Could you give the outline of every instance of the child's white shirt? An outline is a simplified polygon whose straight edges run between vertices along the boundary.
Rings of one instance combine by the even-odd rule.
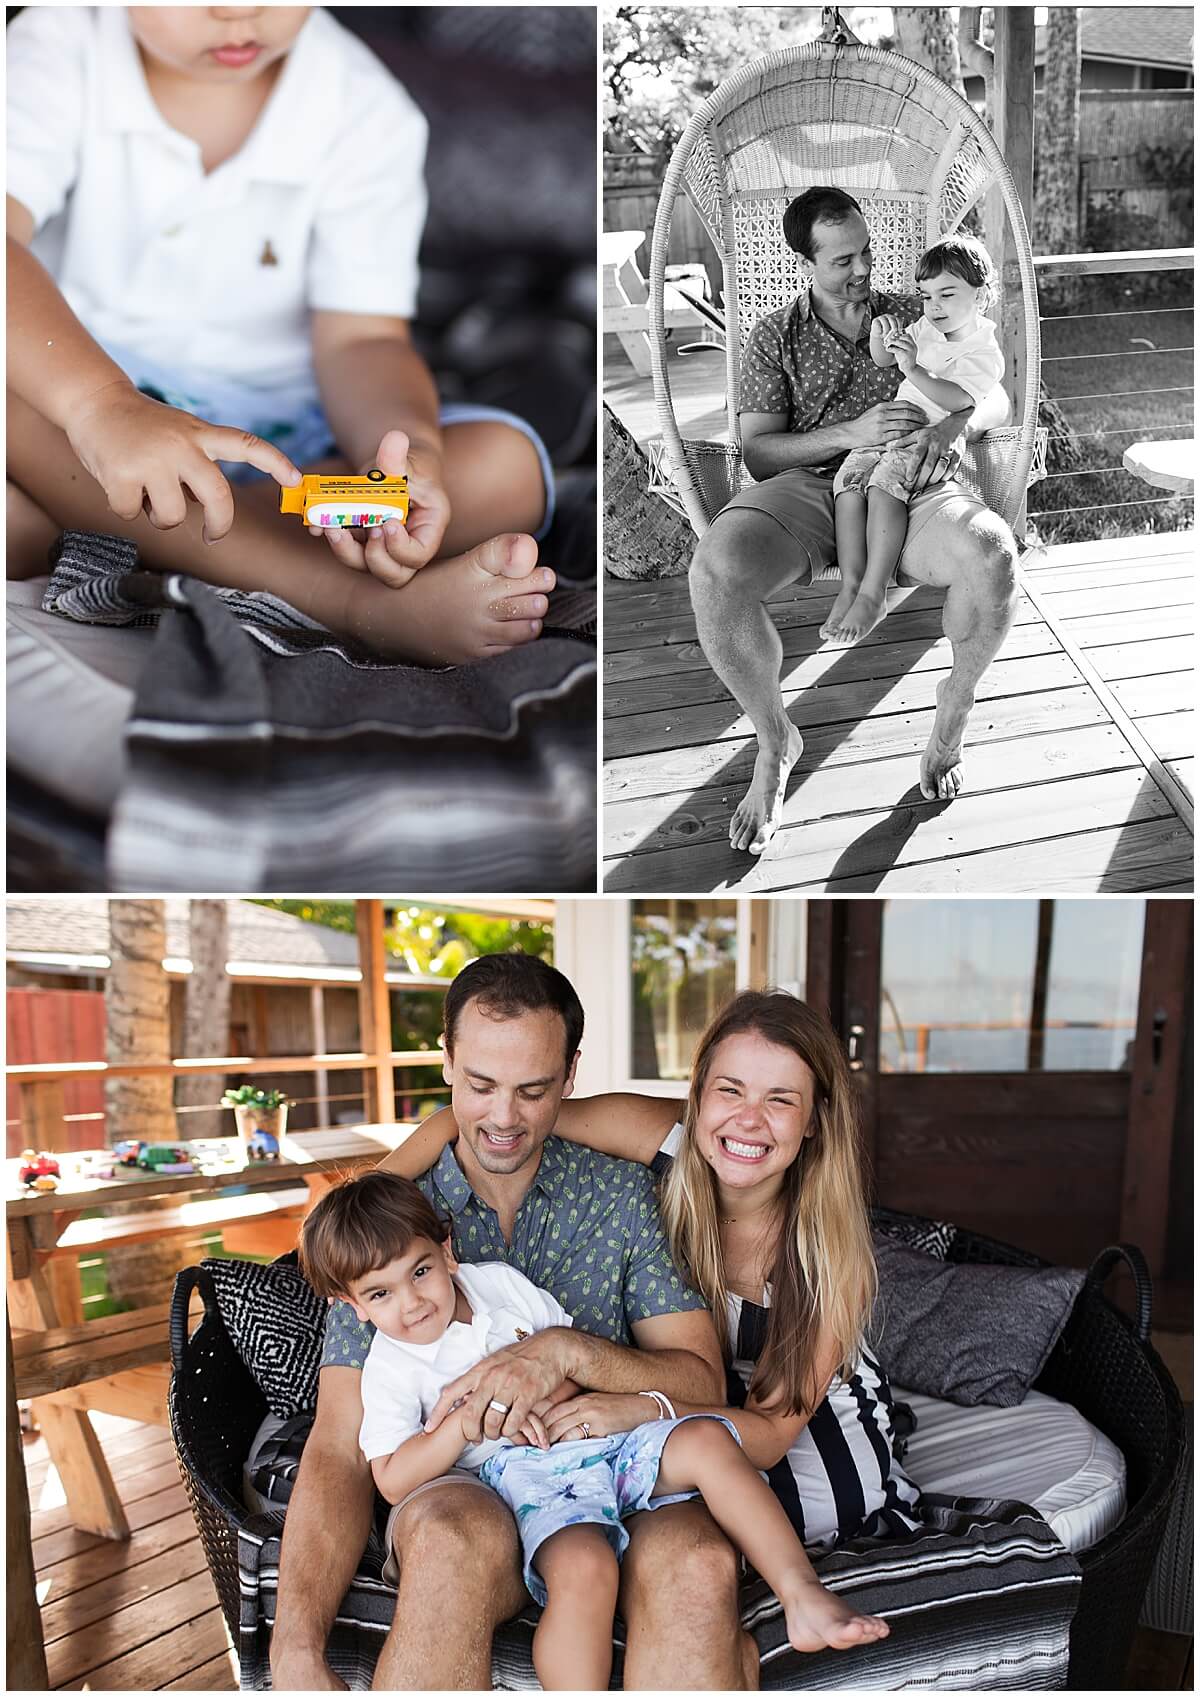
[[[359,1436],[360,1449],[368,1460],[390,1455],[400,1443],[420,1432],[445,1386],[496,1351],[548,1327],[573,1325],[572,1319],[552,1295],[503,1262],[460,1265],[454,1279],[466,1295],[474,1316],[470,1323],[452,1321],[441,1338],[430,1344],[407,1343],[375,1331],[362,1372],[363,1418]],[[477,1471],[492,1452],[508,1446],[508,1439],[486,1439],[465,1449],[455,1465]]]
[[[222,375],[249,386],[314,393],[309,314],[312,309],[411,317],[417,301],[417,254],[427,205],[423,177],[427,124],[416,105],[370,50],[319,7],[310,14],[288,54],[254,130],[234,156],[205,176],[198,145],[169,126],[152,99],[123,7],[30,6],[8,26],[7,34],[7,192],[31,211],[38,229],[32,246],[89,332],[105,345],[133,349],[182,374]]]
[[[909,326],[917,347],[917,363],[933,377],[955,383],[968,392],[977,406],[996,387],[1004,373],[1004,359],[997,340],[995,322],[980,316],[974,330],[961,340],[949,341],[937,327],[924,318]],[[910,378],[904,377],[894,399],[914,403],[923,409],[932,424],[949,417],[949,410],[938,405],[921,391]]]

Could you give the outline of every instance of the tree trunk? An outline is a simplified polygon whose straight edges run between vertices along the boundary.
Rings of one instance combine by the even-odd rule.
[[[116,899],[109,902],[111,966],[105,982],[107,1058],[111,1063],[170,1061],[170,989],[163,963],[166,947],[165,909],[162,901]],[[110,1145],[120,1139],[136,1138],[151,1142],[174,1142],[178,1136],[170,1076],[110,1079],[105,1080],[107,1138]],[[108,1291],[113,1299],[135,1308],[166,1301],[175,1272],[194,1258],[184,1245],[169,1241],[117,1246],[106,1254]],[[170,1207],[169,1201],[147,1201],[112,1205],[112,1214]]]
[[[648,580],[685,575],[697,542],[686,520],[647,489],[649,469],[645,454],[609,407],[604,407],[604,514],[603,537],[604,570],[611,576],[628,579]]]
[[[940,7],[898,7],[893,9],[897,48],[901,54],[931,69],[938,79],[965,97],[957,31],[952,9]]]
[[[1033,244],[1035,252],[1043,255],[1079,252],[1080,248],[1079,211],[1079,122],[1080,36],[1079,11],[1075,7],[1049,7],[1041,121],[1036,134]]]
[[[227,971],[228,945],[228,907],[226,901],[193,899],[189,903],[191,973],[186,983],[182,1051],[185,1058],[229,1053],[231,986]],[[180,1119],[181,1130],[188,1139],[217,1137],[230,1130],[226,1111],[217,1106],[225,1084],[225,1074],[213,1073],[177,1079],[175,1086],[176,1106],[194,1108]]]

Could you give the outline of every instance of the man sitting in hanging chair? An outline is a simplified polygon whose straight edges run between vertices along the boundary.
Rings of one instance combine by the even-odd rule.
[[[787,585],[810,579],[835,561],[834,473],[849,453],[867,448],[907,447],[914,467],[904,543],[894,578],[900,585],[929,584],[946,590],[942,624],[954,652],[951,674],[938,687],[934,727],[920,763],[920,792],[928,799],[952,800],[963,784],[962,741],[977,685],[1012,625],[1017,597],[1016,545],[1007,524],[950,476],[965,436],[1004,422],[1007,404],[999,388],[973,409],[954,410],[935,424],[918,404],[895,396],[902,376],[899,366],[875,364],[869,349],[872,320],[886,313],[903,327],[922,317],[922,299],[872,291],[870,231],[857,201],[834,187],[812,187],[791,202],[783,218],[783,239],[801,256],[813,280],[790,305],[763,317],[752,331],[743,357],[739,417],[743,459],[754,481],[720,511],[698,544],[690,576],[699,641],[709,662],[752,721],[759,743],[753,778],[730,823],[732,847],[761,854],[780,823],[787,780],[802,751],[802,738],[786,713],[780,685],[782,645],[766,603]]]

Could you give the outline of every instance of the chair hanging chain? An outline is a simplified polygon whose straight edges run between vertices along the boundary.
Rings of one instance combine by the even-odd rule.
[[[857,45],[861,44],[858,37],[852,32],[841,16],[840,8],[833,6],[823,6],[822,11],[822,26],[818,39],[838,46]]]

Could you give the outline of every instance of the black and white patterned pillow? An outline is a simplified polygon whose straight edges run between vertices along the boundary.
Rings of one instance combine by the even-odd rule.
[[[957,1233],[957,1227],[951,1223],[914,1216],[902,1217],[878,1212],[872,1219],[874,1230],[893,1241],[943,1260],[947,1259]]]
[[[315,1406],[327,1308],[326,1302],[314,1292],[300,1272],[293,1255],[267,1265],[235,1259],[209,1258],[201,1264],[213,1282],[219,1313],[235,1349],[262,1392],[272,1413],[285,1419]]]

